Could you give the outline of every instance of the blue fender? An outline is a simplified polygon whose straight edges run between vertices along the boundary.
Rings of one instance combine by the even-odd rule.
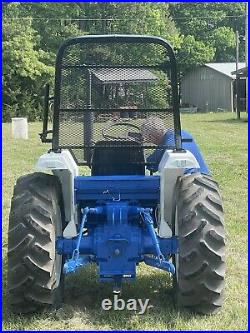
[[[201,173],[205,174],[210,175],[210,172],[208,167],[196,142],[191,134],[185,130],[181,130],[182,142],[182,147],[184,150],[188,150],[194,155],[198,162],[201,168],[197,169],[186,169],[185,173],[201,172]],[[154,152],[154,153],[149,156],[148,155],[147,161],[149,164],[147,168],[152,171],[154,172],[158,170],[158,166],[163,155],[165,151],[165,148],[160,148],[161,145],[159,145]],[[165,146],[171,146],[173,142],[174,138],[174,134],[172,130],[171,131],[167,131],[163,139],[161,144]]]
[[[194,155],[200,166],[200,168],[198,171],[204,174],[210,175],[210,172],[208,167],[197,144],[194,139],[192,135],[188,132],[184,130],[181,131],[182,141],[182,148],[186,150],[188,150]],[[192,173],[192,171],[188,169],[187,169],[185,173]]]

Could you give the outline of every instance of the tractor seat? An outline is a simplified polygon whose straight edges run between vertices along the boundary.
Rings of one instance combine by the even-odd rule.
[[[103,141],[98,141],[95,145],[92,157],[91,166],[91,174],[94,176],[117,175],[145,175],[145,161],[143,149],[142,145],[140,143],[132,141],[120,141],[116,140],[112,141],[108,140],[101,140]]]

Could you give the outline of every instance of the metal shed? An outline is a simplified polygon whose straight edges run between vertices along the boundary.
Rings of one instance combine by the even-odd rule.
[[[231,73],[236,69],[236,63],[208,63],[200,67],[193,69],[184,76],[181,81],[181,99],[182,105],[190,105],[197,106],[199,111],[211,111],[224,110],[233,111],[234,107],[234,87],[235,75]],[[245,67],[245,63],[239,63],[239,69],[243,68]]]
[[[148,85],[159,80],[159,78],[149,70],[141,68],[97,68],[90,71],[89,87],[90,105],[92,105],[92,99],[91,101],[92,92],[95,91],[99,95],[99,99],[101,101],[102,107],[105,106],[105,101],[109,103],[109,107],[113,107],[117,108],[121,107],[125,108],[129,105],[136,105],[136,98],[135,93],[140,96],[141,99],[146,108],[147,101]],[[95,100],[98,100],[97,94]]]

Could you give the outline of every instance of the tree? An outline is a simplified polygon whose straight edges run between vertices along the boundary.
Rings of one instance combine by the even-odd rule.
[[[19,20],[11,20],[16,16],[13,16],[4,22],[3,41],[3,120],[9,120],[13,115],[20,116],[27,116],[33,121],[41,110],[41,105],[39,96],[41,92],[41,87],[53,74],[53,67],[47,65],[47,61],[50,55],[44,51],[37,48],[39,41],[39,37],[36,32],[32,27],[32,20],[27,21],[24,26]],[[18,7],[17,3],[12,6],[8,6],[8,10],[14,9],[12,15]]]
[[[183,38],[183,42],[181,47],[177,55],[177,59],[179,64],[179,69],[183,72],[187,71],[189,69],[203,64],[212,60],[214,57],[216,49],[213,46],[207,45],[204,42],[195,40],[194,36],[190,35],[188,35]]]
[[[181,34],[183,37],[183,42],[181,46],[179,57],[182,67],[186,70],[194,66],[211,61],[218,62],[235,61],[235,32],[236,28],[242,35],[244,32],[244,25],[245,3],[223,3],[219,2],[209,3],[198,2],[196,3],[172,3],[170,6],[170,11],[174,21]],[[190,44],[197,52],[197,57],[193,51],[189,58],[186,50],[190,50],[191,53]],[[241,44],[240,58],[244,60],[244,48]],[[194,36],[191,41],[190,36]]]
[[[226,62],[235,61],[235,50],[236,44],[235,33],[231,27],[222,26],[215,29],[214,30],[210,41],[216,51],[214,57],[214,59],[218,62]]]
[[[28,116],[31,121],[41,116],[42,101],[41,96],[42,88],[46,81],[53,82],[54,66],[57,50],[62,41],[69,37],[87,34],[123,33],[136,34],[147,34],[159,36],[166,38],[176,47],[180,47],[181,39],[168,12],[168,3],[136,3],[82,2],[59,3],[43,2],[33,3],[23,3],[8,3],[3,5],[3,61],[4,65],[3,78],[4,120],[8,120],[13,116]],[[105,56],[105,50],[101,50],[100,56]],[[126,56],[126,50],[123,50],[124,56]],[[147,56],[145,49],[145,57]]]

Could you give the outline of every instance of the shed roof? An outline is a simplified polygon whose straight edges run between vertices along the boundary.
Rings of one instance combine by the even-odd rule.
[[[234,62],[230,62],[232,63],[206,63],[205,66],[210,68],[233,79],[236,78],[234,77],[236,76],[231,73],[236,70],[236,63]],[[239,70],[240,69],[246,66],[244,62],[240,62],[238,65]]]
[[[153,73],[146,69],[136,68],[103,68],[99,69],[95,69],[91,71],[94,77],[94,80],[99,84],[105,84],[110,83],[108,84],[124,83],[149,82],[156,81],[158,78]]]

